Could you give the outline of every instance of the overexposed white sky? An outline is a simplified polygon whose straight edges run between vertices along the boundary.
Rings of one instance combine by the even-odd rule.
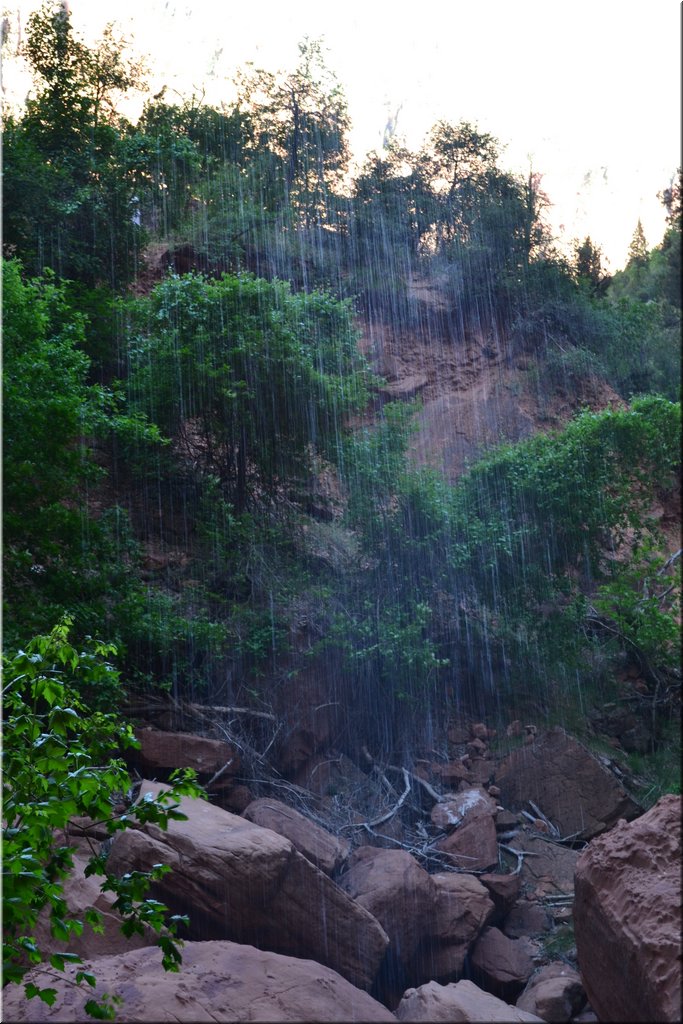
[[[352,144],[357,157],[380,145],[387,118],[399,110],[396,133],[417,149],[436,120],[470,120],[505,145],[501,164],[507,170],[526,172],[530,165],[543,176],[542,186],[554,204],[549,214],[554,228],[566,243],[589,234],[602,248],[613,271],[622,267],[637,220],[641,217],[650,246],[661,241],[665,214],[655,194],[668,184],[681,159],[681,7],[678,0],[505,0],[424,0],[401,5],[397,0],[257,0],[252,4],[235,0],[70,0],[73,26],[91,42],[107,23],[114,20],[135,50],[147,56],[153,92],[165,84],[183,97],[204,92],[207,103],[230,101],[232,73],[249,61],[269,70],[294,68],[298,57],[297,44],[306,36],[323,38],[328,61],[344,88],[353,125]],[[6,3],[14,34],[38,2]],[[17,98],[25,87],[8,59],[3,80],[7,99]]]

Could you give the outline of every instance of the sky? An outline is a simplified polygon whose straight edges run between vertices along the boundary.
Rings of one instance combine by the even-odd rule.
[[[601,247],[612,272],[624,266],[631,237],[640,217],[650,247],[661,241],[665,214],[656,193],[668,185],[681,159],[681,6],[678,0],[573,0],[572,4],[542,0],[425,0],[404,4],[382,0],[345,0],[340,4],[314,0],[184,0],[69,0],[74,28],[91,43],[112,20],[131,43],[131,49],[146,56],[152,93],[167,84],[167,99],[201,96],[214,105],[231,99],[233,73],[248,62],[271,71],[295,68],[299,44],[306,36],[323,39],[328,65],[336,74],[346,94],[353,127],[350,141],[358,159],[381,144],[387,120],[397,114],[395,133],[416,150],[436,120],[469,121],[498,138],[503,147],[501,166],[508,171],[539,173],[552,205],[548,213],[553,229],[566,246],[588,234]],[[3,88],[7,100],[16,99],[27,86],[10,59],[5,61]],[[5,4],[14,36],[36,3]]]

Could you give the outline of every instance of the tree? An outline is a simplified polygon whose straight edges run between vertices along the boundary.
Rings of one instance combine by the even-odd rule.
[[[239,78],[241,104],[253,118],[257,147],[266,145],[283,160],[285,193],[306,229],[324,222],[328,195],[342,182],[349,158],[347,136],[349,120],[345,97],[335,75],[326,65],[321,41],[306,38],[299,46],[300,60],[295,70],[288,74],[275,74],[252,70]]]
[[[141,87],[142,68],[121,56],[123,44],[108,27],[100,44],[91,50],[74,36],[69,14],[62,5],[56,11],[47,3],[28,19],[25,52],[37,86],[37,95],[28,101],[22,117],[7,116],[4,126],[4,173],[5,245],[23,260],[30,272],[39,273],[48,265],[61,277],[76,279],[90,286],[103,282],[117,289],[131,277],[144,233],[134,219],[134,180],[126,161],[125,141],[131,127],[116,112],[116,100],[129,89]]]
[[[68,285],[56,281],[53,273],[23,280],[19,261],[3,261],[3,456],[5,636],[19,627],[32,632],[48,628],[65,610],[85,609],[89,599],[100,601],[114,589],[110,571],[120,578],[125,569],[120,552],[104,550],[109,546],[105,516],[95,523],[88,515],[86,504],[87,488],[103,475],[92,453],[95,438],[134,437],[139,441],[153,435],[141,421],[123,414],[117,394],[102,386],[89,383],[90,360],[82,349],[86,327],[85,317],[70,306]]]
[[[639,217],[628,251],[629,263],[637,267],[643,266],[647,263],[649,252],[647,242],[641,220]]]
[[[323,293],[292,293],[287,283],[226,275],[217,281],[192,275],[168,278],[134,308],[134,328],[138,334],[131,355],[130,396],[134,407],[148,414],[166,434],[180,440],[195,456],[206,472],[219,476],[240,511],[261,492],[272,493],[289,473],[309,469],[312,451],[334,458],[342,425],[349,412],[362,408],[367,396],[365,368],[356,351],[349,306]]]
[[[602,269],[602,253],[600,248],[594,244],[589,235],[580,243],[575,244],[575,272],[579,281],[584,283],[593,295],[602,294],[609,282]]]
[[[164,969],[177,971],[182,958],[174,934],[181,917],[167,918],[168,908],[145,895],[150,884],[171,869],[158,864],[149,872],[133,872],[118,878],[107,871],[106,856],[91,836],[104,825],[109,837],[136,824],[153,822],[164,830],[170,821],[186,818],[177,808],[180,795],[199,795],[192,772],[185,770],[160,796],[135,803],[130,792],[130,779],[124,761],[111,753],[138,745],[131,726],[121,723],[115,715],[90,711],[83,698],[83,692],[106,690],[110,704],[118,699],[119,677],[109,659],[115,652],[113,646],[90,639],[81,651],[69,643],[70,619],[65,619],[47,635],[37,636],[23,649],[3,657],[4,680],[3,883],[3,986],[21,983],[29,970],[37,968],[46,977],[82,960],[78,955],[40,947],[34,938],[39,917],[48,912],[52,938],[65,943],[85,929],[102,930],[102,914],[93,907],[81,911],[69,906],[64,897],[64,882],[73,867],[74,846],[69,824],[76,818],[85,818],[84,832],[91,850],[86,873],[101,877],[101,892],[114,894],[113,908],[120,916],[123,935],[130,936],[151,927],[158,933]],[[113,1019],[117,996],[86,1002],[85,1011],[95,1018]],[[35,979],[25,984],[25,995],[53,1005],[57,992],[49,987],[38,987]],[[74,984],[97,985],[93,973],[79,969]],[[114,810],[123,800],[125,812]]]

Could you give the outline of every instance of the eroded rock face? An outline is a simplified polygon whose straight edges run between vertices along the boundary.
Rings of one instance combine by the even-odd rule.
[[[57,1002],[51,1009],[37,999],[26,1001],[22,985],[11,985],[3,990],[4,1021],[9,1022],[79,1022],[92,1020],[84,1011],[85,1002],[106,992],[121,995],[124,1003],[115,1016],[117,1021],[227,1022],[346,1022],[350,1021],[385,1022],[395,1021],[395,1017],[384,1006],[328,968],[310,960],[301,960],[226,941],[187,942],[182,949],[183,964],[179,973],[167,973],[162,969],[160,949],[153,947],[99,959],[90,965],[98,980],[97,990],[71,984],[77,968],[68,968],[63,976],[56,973],[49,986],[57,989]],[[42,977],[36,982],[44,985],[46,980]]]
[[[338,838],[316,824],[302,814],[280,801],[269,798],[260,798],[250,803],[243,813],[245,818],[263,827],[268,828],[289,839],[298,851],[327,875],[332,875],[337,871],[350,852],[350,845],[346,840]]]
[[[681,1020],[681,796],[667,795],[639,819],[631,823],[621,822],[608,833],[593,840],[580,855],[577,863],[575,885],[574,924],[580,970],[590,1003],[600,1020],[640,1022]]]
[[[443,986],[433,982],[406,991],[396,1011],[396,1018],[401,1022],[441,1022],[445,1024],[455,1024],[459,1022],[470,1022],[480,1024],[484,1021],[494,1024],[501,1022],[540,1022],[542,1018],[506,1003],[489,993],[485,992],[469,981],[465,980]]]
[[[379,921],[389,937],[393,952],[403,964],[408,964],[413,958],[421,941],[426,937],[432,927],[436,896],[434,881],[408,852],[360,846],[348,859],[348,868],[339,883],[345,892]]]
[[[189,939],[230,939],[288,955],[314,959],[329,966],[361,988],[370,988],[389,941],[376,919],[298,852],[289,839],[201,800],[182,798],[180,808],[189,820],[170,823],[167,833],[153,825],[119,834],[113,843],[107,866],[115,875],[132,870],[148,870],[155,863],[166,863],[174,870],[155,886],[153,893],[175,912],[190,915]],[[164,787],[143,781],[140,793],[157,792]]]
[[[526,809],[528,801],[532,800],[558,828],[563,838],[574,834],[577,838],[588,839],[606,830],[622,818],[632,820],[642,811],[611,772],[598,761],[586,748],[557,727],[542,734],[531,744],[513,751],[505,760],[496,774],[496,782],[500,789],[502,803],[511,810]]]

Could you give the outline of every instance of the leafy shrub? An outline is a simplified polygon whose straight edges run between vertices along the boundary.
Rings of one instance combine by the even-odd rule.
[[[111,645],[92,640],[81,652],[68,642],[70,621],[66,618],[47,635],[36,636],[26,647],[4,658],[3,892],[3,985],[20,983],[31,967],[44,966],[46,975],[82,961],[75,953],[53,953],[37,945],[34,935],[39,916],[47,907],[52,937],[63,942],[82,933],[85,926],[102,931],[102,915],[92,907],[80,913],[66,903],[63,884],[74,864],[67,826],[74,817],[86,817],[94,824],[105,825],[110,836],[137,823],[153,822],[165,830],[169,821],[185,819],[176,802],[181,795],[200,795],[190,771],[182,772],[161,796],[130,805],[122,815],[113,808],[129,791],[130,781],[124,762],[113,753],[137,744],[131,726],[121,723],[114,715],[90,710],[81,696],[116,683],[117,674],[108,660],[115,651]],[[123,935],[142,934],[148,925],[157,932],[166,970],[178,970],[182,955],[174,936],[179,918],[167,918],[168,908],[145,896],[150,883],[169,870],[159,864],[149,872],[135,872],[117,878],[107,872],[106,856],[93,845],[86,874],[102,877],[101,891],[115,894],[114,909],[121,915]],[[93,1017],[113,1018],[115,999],[86,1002],[86,1011]],[[52,1006],[57,991],[28,982],[25,987],[26,998],[37,997]],[[94,974],[79,969],[74,982],[96,986]]]

